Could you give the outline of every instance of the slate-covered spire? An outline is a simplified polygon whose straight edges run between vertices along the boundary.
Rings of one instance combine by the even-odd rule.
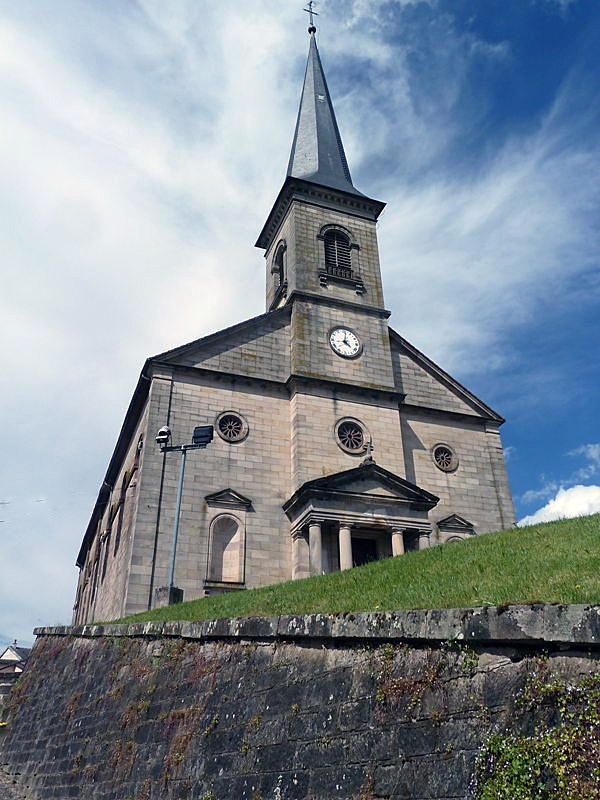
[[[362,196],[353,185],[316,43],[314,25],[309,28],[310,36],[310,46],[301,100],[287,173],[287,177],[294,177]]]

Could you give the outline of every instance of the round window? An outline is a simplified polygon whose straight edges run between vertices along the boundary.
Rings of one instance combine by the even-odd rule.
[[[458,466],[458,459],[453,449],[448,445],[444,443],[440,443],[433,446],[432,453],[433,461],[439,469],[445,472],[453,472]]]
[[[232,411],[225,411],[218,416],[216,422],[216,429],[219,436],[224,440],[231,443],[239,442],[244,440],[248,434],[248,425],[245,419],[239,413]]]
[[[350,418],[344,418],[339,420],[335,427],[335,436],[338,446],[346,452],[355,455],[364,453],[369,436],[363,425],[357,420]]]

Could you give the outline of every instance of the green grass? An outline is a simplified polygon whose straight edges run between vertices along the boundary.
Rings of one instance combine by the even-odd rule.
[[[254,616],[427,608],[443,608],[540,602],[555,603],[600,603],[600,514],[486,535],[368,564],[359,568],[257,589],[212,596],[128,617],[126,621],[161,620],[197,620]]]

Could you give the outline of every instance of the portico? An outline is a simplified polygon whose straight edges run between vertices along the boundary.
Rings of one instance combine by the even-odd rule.
[[[439,502],[437,497],[370,461],[356,468],[305,483],[283,506],[291,524],[292,548],[292,578],[298,578],[339,570],[344,570],[373,560],[400,555],[409,550],[423,549],[429,546],[431,530],[427,512]]]

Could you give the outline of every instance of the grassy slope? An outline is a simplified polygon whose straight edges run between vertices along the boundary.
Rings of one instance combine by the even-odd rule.
[[[538,602],[563,603],[600,603],[600,514],[492,534],[376,562],[352,570],[246,591],[212,596],[131,617],[127,620],[166,619],[195,620],[263,615],[447,607],[460,607]]]

